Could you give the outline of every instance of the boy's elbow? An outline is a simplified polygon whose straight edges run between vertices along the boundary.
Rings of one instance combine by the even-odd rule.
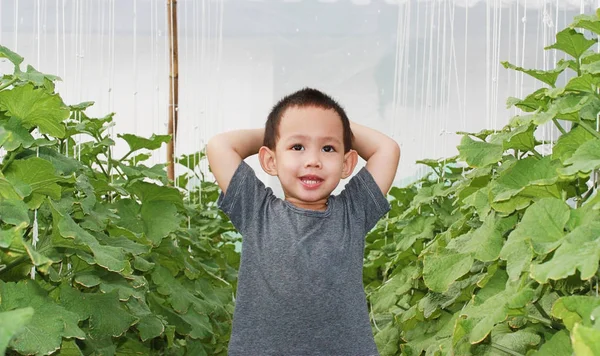
[[[390,140],[387,145],[386,151],[387,151],[390,158],[394,163],[398,163],[400,159],[401,154],[401,150],[399,145],[395,140],[391,139]]]

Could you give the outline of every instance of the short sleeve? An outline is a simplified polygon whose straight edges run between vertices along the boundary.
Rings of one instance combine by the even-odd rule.
[[[217,205],[229,218],[237,230],[243,235],[249,225],[255,218],[256,214],[262,206],[272,194],[272,191],[263,184],[256,176],[254,171],[246,162],[242,161],[234,173],[231,180],[226,193],[221,193],[217,201]]]
[[[382,216],[386,214],[391,208],[390,204],[376,183],[369,171],[364,166],[356,175],[351,178],[340,195],[340,197],[348,206],[352,215],[364,222],[365,233],[371,230]]]

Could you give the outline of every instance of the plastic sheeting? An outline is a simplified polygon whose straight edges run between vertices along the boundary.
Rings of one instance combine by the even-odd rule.
[[[317,1],[179,0],[180,100],[177,154],[187,154],[200,150],[211,136],[224,130],[262,126],[271,107],[280,97],[305,86],[316,87],[334,96],[346,109],[351,119],[386,132],[402,145],[402,157],[396,184],[404,184],[425,172],[414,161],[424,158],[453,157],[460,138],[455,132],[503,127],[516,112],[505,108],[505,99],[510,96],[521,96],[535,90],[540,84],[502,67],[499,62],[505,60],[524,67],[551,69],[562,54],[542,49],[553,43],[555,33],[568,25],[576,14],[595,11],[599,1],[579,0],[491,0]],[[166,0],[1,0],[0,5],[0,43],[23,55],[28,63],[42,71],[58,75],[64,80],[57,88],[68,104],[92,100],[97,104],[89,110],[91,115],[101,116],[114,111],[117,124],[113,133],[134,133],[144,136],[166,133],[168,102],[168,42],[166,24]],[[548,139],[556,139],[557,134],[549,127],[541,133]],[[259,175],[273,187],[278,183],[258,170]],[[155,162],[165,162],[165,149],[153,158]],[[125,151],[124,143],[120,141],[115,150]],[[250,158],[250,163],[258,169],[257,161]]]

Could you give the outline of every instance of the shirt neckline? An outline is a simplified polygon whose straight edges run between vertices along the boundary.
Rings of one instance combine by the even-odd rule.
[[[326,210],[320,211],[322,210],[314,210],[297,207],[288,201],[284,199],[282,199],[284,206],[293,211],[307,216],[324,217],[329,216],[331,212],[333,199],[332,200],[332,196],[329,196],[327,201]]]

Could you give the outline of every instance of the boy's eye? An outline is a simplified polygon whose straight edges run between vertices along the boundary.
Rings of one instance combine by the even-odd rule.
[[[335,152],[335,150],[333,146],[329,145],[325,146],[321,149],[325,152]]]
[[[291,149],[296,151],[300,151],[304,149],[304,147],[300,144],[296,144],[292,146]]]

